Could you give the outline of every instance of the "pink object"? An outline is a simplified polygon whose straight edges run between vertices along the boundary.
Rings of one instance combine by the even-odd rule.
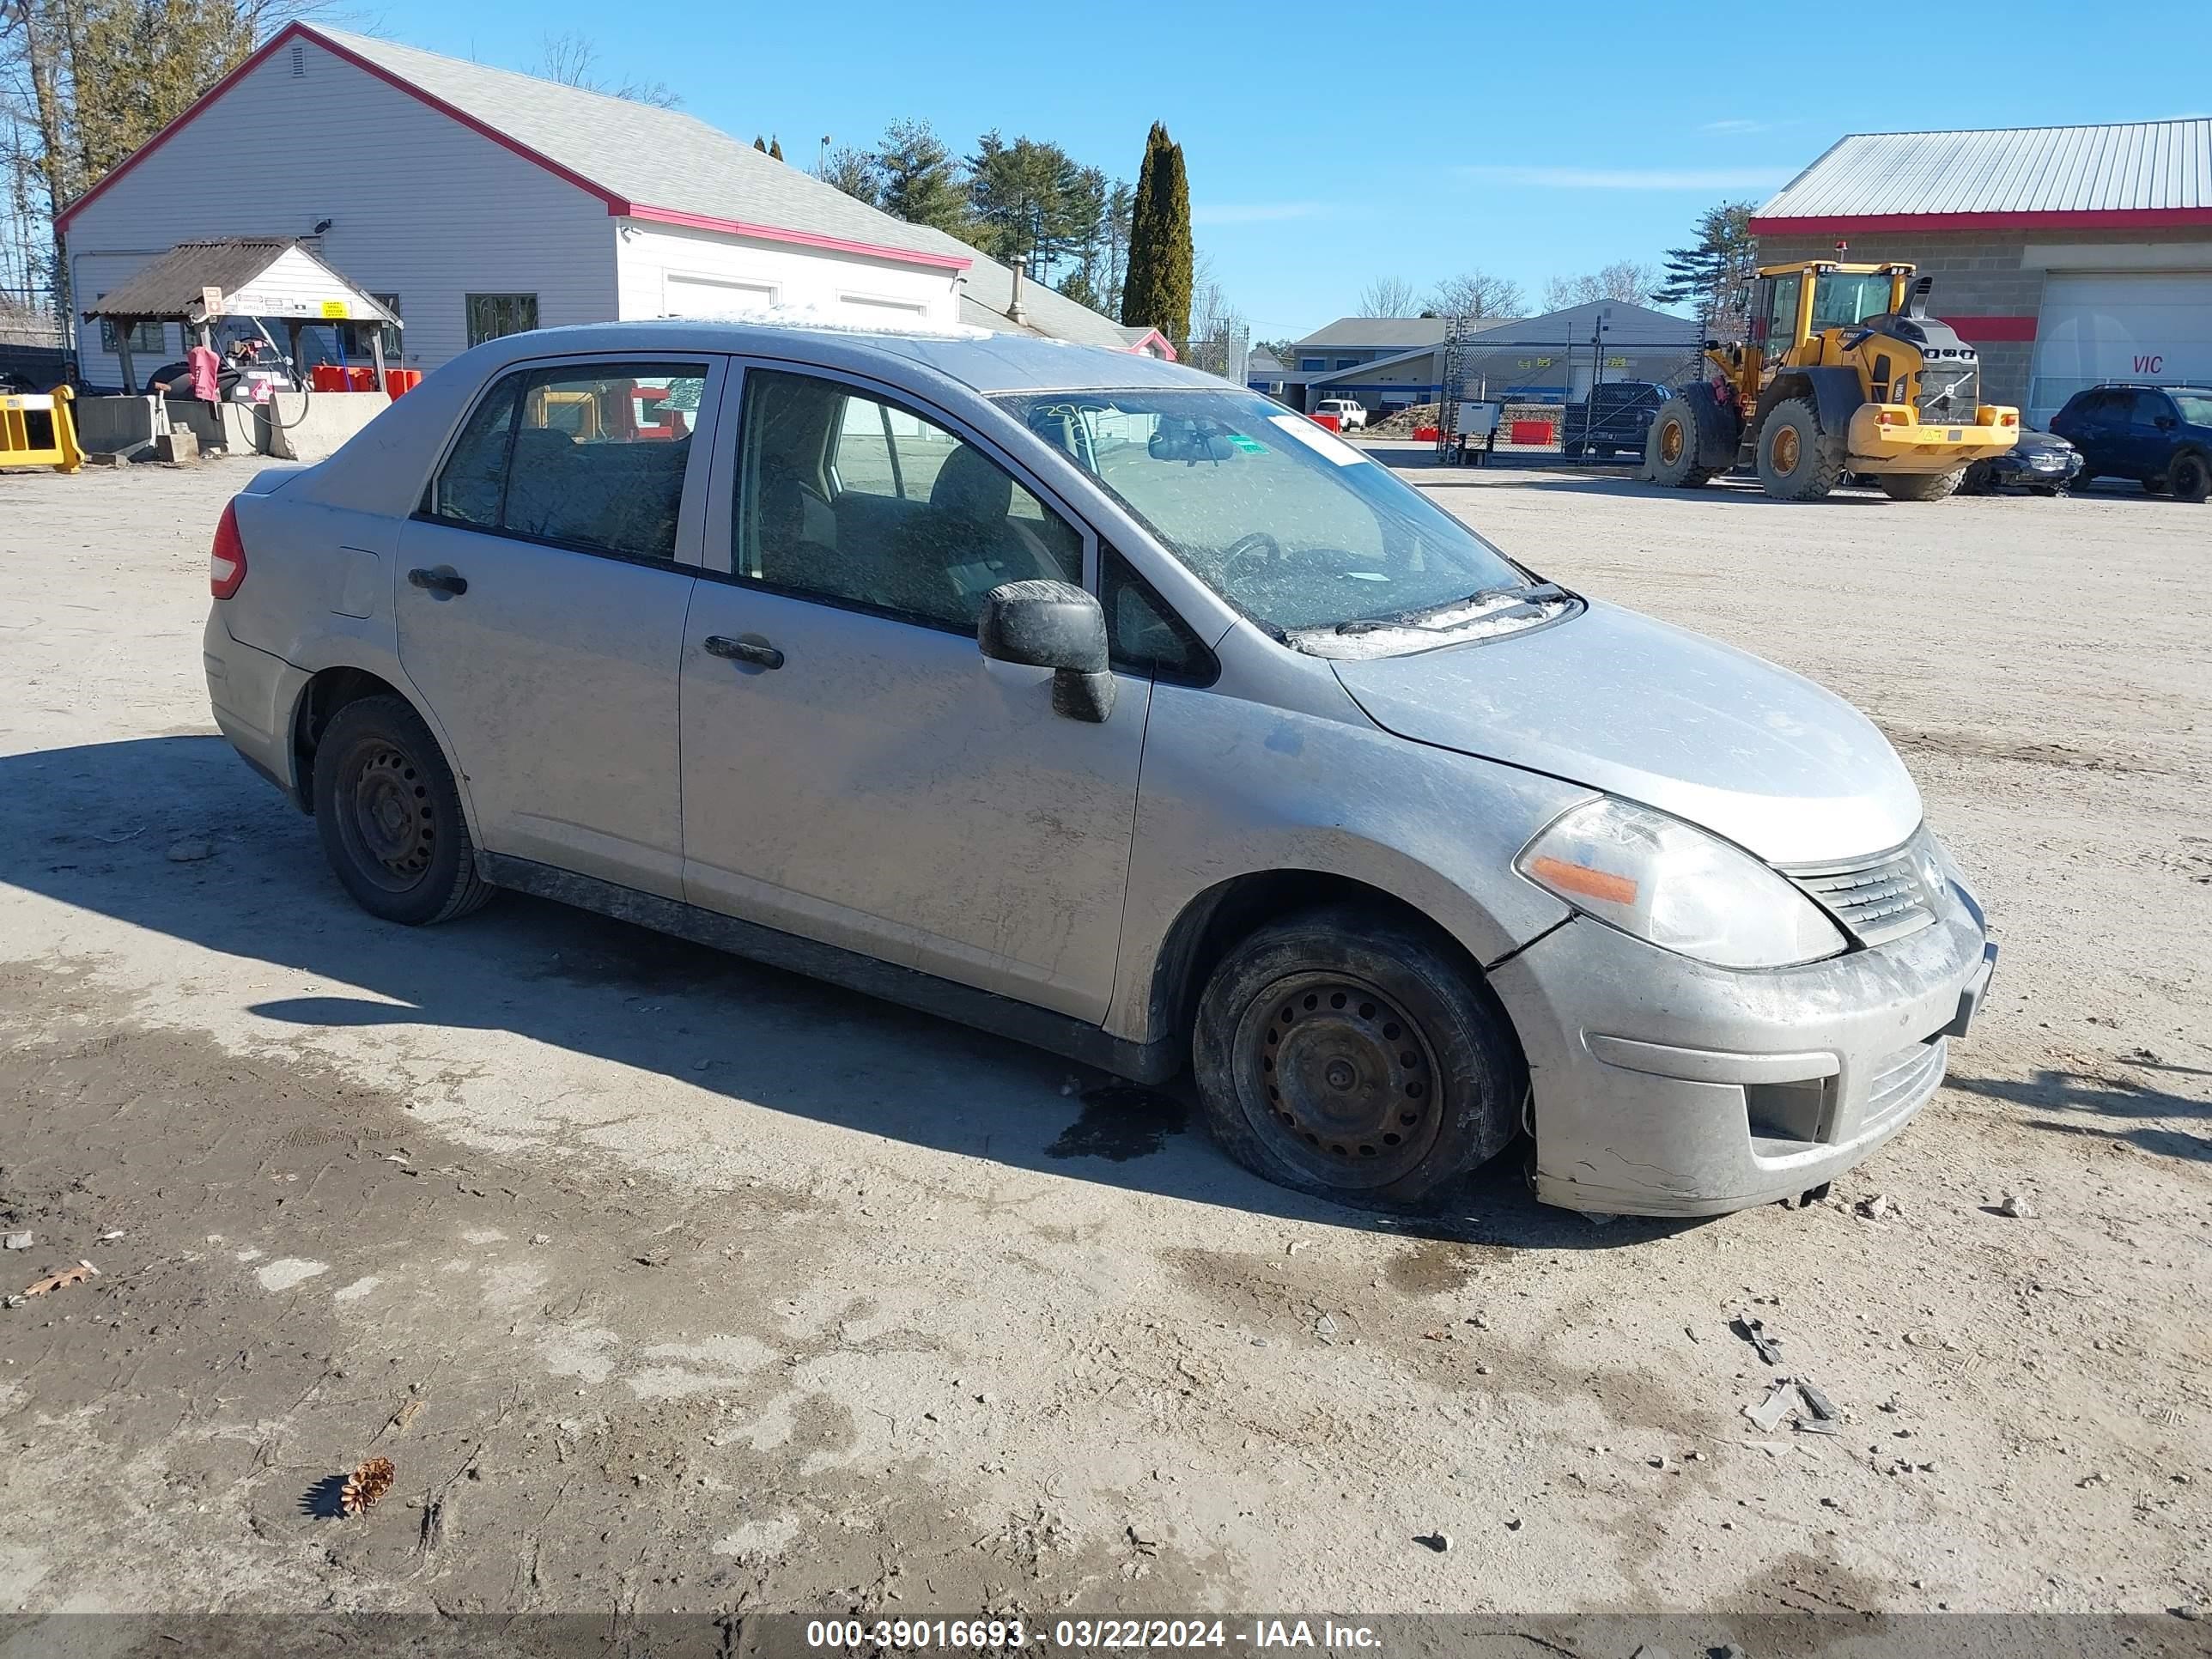
[[[196,344],[189,349],[186,355],[191,395],[196,398],[209,402],[217,401],[219,395],[219,381],[220,357],[213,349],[204,345]]]

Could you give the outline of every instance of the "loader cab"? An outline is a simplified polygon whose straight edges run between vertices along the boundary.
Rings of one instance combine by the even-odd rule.
[[[1752,335],[1765,368],[1771,371],[1826,330],[1857,325],[1877,315],[1902,311],[1913,268],[1911,264],[1851,265],[1832,261],[1813,261],[1796,265],[1761,268],[1753,299]]]

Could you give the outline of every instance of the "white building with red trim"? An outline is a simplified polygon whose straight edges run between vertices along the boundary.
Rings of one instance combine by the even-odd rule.
[[[1980,350],[1985,392],[2042,422],[2081,388],[2108,380],[2167,383],[2212,381],[2212,118],[2142,123],[1981,131],[1848,135],[1759,208],[1751,222],[1765,264],[1831,256],[1842,241],[1852,260],[1911,260],[1935,279],[1930,307]]]
[[[293,22],[61,216],[72,294],[79,312],[179,242],[230,236],[298,237],[404,319],[406,366],[429,369],[481,339],[527,327],[639,318],[732,315],[771,306],[805,306],[834,319],[937,325],[964,323],[1172,356],[1164,339],[1131,332],[1041,284],[1022,283],[1018,322],[1012,272],[944,232],[893,218],[692,117],[331,28]],[[114,341],[88,326],[79,341],[83,377],[96,385],[121,383]],[[162,339],[133,338],[133,356],[143,368],[182,354],[172,325]]]

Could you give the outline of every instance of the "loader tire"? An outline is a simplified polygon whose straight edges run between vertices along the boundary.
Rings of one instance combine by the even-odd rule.
[[[1888,474],[1876,480],[1883,490],[1891,499],[1903,501],[1928,502],[1945,500],[1958,490],[1963,471],[1934,474]]]
[[[1844,473],[1847,453],[1844,434],[1823,431],[1812,400],[1795,397],[1776,404],[1759,428],[1755,450],[1756,470],[1761,483],[1770,495],[1786,501],[1807,501],[1825,498],[1835,487]]]
[[[1702,487],[1714,477],[1714,470],[1698,465],[1701,445],[1700,410],[1692,399],[1678,393],[1668,398],[1655,417],[1647,437],[1646,468],[1652,480],[1663,487],[1686,489]]]

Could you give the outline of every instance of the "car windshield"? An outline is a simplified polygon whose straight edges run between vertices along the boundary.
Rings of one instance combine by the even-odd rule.
[[[1197,576],[1239,611],[1285,635],[1312,630],[1360,631],[1467,608],[1471,600],[1535,592],[1541,585],[1491,544],[1358,450],[1271,399],[1228,388],[1215,390],[1058,392],[1004,397],[1000,403],[1075,461],[1159,537]]]
[[[2178,408],[2181,420],[2191,424],[2212,426],[2212,394],[2178,392],[2169,392]]]

